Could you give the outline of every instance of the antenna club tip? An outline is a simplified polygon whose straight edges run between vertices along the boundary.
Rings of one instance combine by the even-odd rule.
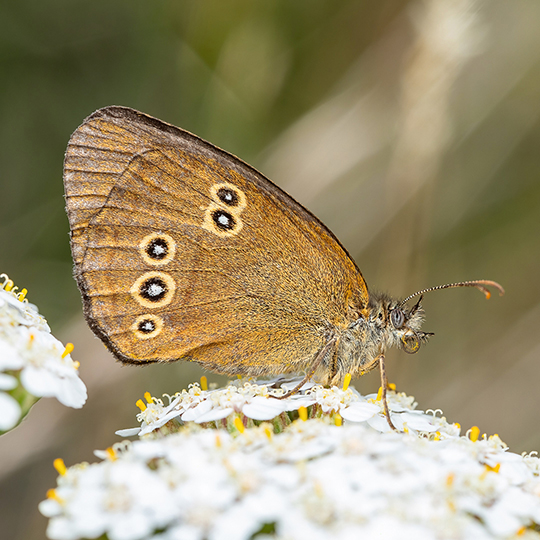
[[[498,283],[494,281],[488,280],[482,280],[478,282],[488,286],[491,286],[498,290],[500,296],[504,296],[505,292],[504,288]],[[487,299],[491,298],[491,291],[486,290],[484,291]]]

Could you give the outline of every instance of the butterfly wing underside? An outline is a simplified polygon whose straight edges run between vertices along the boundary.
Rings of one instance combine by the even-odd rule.
[[[198,361],[207,368],[226,373],[254,375],[304,370],[336,328],[344,328],[368,303],[367,287],[357,267],[330,231],[304,208],[247,164],[189,133],[131,109],[110,106],[91,115],[72,135],[67,149],[64,168],[64,180],[76,278],[83,297],[85,315],[92,329],[123,362],[142,363],[182,359]]]

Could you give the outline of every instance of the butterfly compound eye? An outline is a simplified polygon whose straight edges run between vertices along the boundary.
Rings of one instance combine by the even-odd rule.
[[[405,317],[402,310],[400,308],[396,308],[392,310],[390,315],[391,321],[393,325],[396,329],[400,329],[403,325],[405,321]]]

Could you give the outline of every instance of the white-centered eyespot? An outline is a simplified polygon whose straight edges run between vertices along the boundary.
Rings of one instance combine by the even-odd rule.
[[[227,208],[231,213],[239,213],[245,208],[247,203],[245,193],[233,184],[223,182],[215,184],[210,188],[210,196],[214,202],[223,208]]]
[[[228,237],[237,235],[243,227],[243,224],[239,214],[231,212],[216,204],[211,204],[206,210],[203,225],[204,228],[221,237]]]
[[[141,305],[148,308],[160,308],[169,304],[173,298],[176,286],[174,280],[170,275],[163,272],[151,271],[140,276],[131,287],[130,292],[137,302]]]
[[[131,328],[137,338],[145,340],[153,338],[160,334],[163,328],[164,323],[162,318],[153,314],[145,314],[137,317]]]
[[[163,233],[151,233],[143,238],[139,245],[140,254],[146,263],[153,266],[160,266],[168,263],[173,259],[176,251],[176,243],[170,235]]]

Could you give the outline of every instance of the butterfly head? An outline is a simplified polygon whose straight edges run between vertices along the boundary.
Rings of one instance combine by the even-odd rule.
[[[368,323],[375,333],[379,335],[383,350],[391,346],[395,346],[410,354],[418,352],[420,345],[428,340],[432,333],[422,332],[421,327],[424,320],[424,311],[421,304],[422,297],[410,308],[405,306],[403,302],[397,301],[382,295],[373,295],[371,299],[371,309]]]

